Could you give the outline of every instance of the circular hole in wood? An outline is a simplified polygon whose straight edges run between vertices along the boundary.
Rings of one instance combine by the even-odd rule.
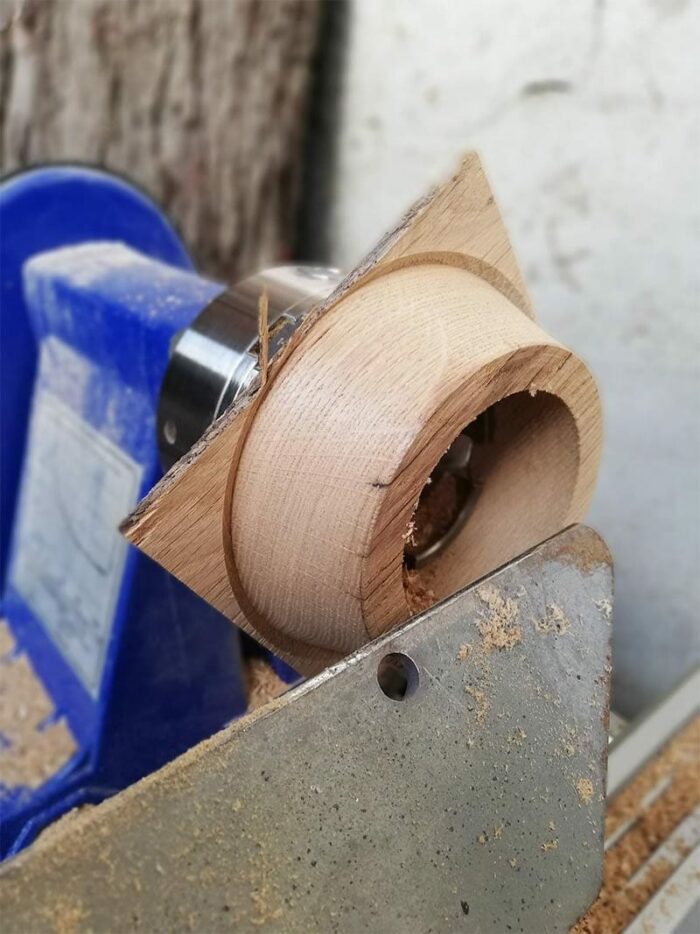
[[[560,530],[565,523],[577,478],[579,451],[577,427],[570,410],[560,398],[546,392],[519,392],[499,401],[472,423],[472,447],[469,459],[468,512],[458,520],[460,503],[447,485],[453,481],[442,480],[442,500],[437,496],[430,513],[431,495],[424,490],[413,518],[412,541],[424,542],[451,519],[453,526],[446,536],[446,540],[427,560],[411,564],[410,545],[406,552],[405,590],[411,613],[417,613],[512,559]],[[426,487],[441,491],[434,477],[441,474],[442,458]],[[456,440],[468,435],[469,425]]]
[[[423,567],[447,547],[465,525],[476,503],[480,490],[480,486],[472,465],[477,447],[486,443],[493,437],[494,431],[493,409],[489,409],[482,413],[458,435],[435,467],[422,491],[413,517],[412,526],[404,548],[404,564],[409,569]]]
[[[402,653],[389,653],[381,659],[377,672],[377,680],[382,691],[389,698],[396,701],[402,701],[413,694],[418,687],[419,679],[419,673],[416,664],[409,656]]]

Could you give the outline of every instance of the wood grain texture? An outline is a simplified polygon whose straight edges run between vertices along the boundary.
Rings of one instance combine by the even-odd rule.
[[[194,452],[173,468],[125,525],[127,537],[226,614],[305,673],[316,671],[410,615],[402,578],[404,538],[419,495],[437,461],[460,431],[485,409],[496,405],[497,433],[478,464],[485,487],[467,527],[430,568],[436,599],[445,596],[583,516],[593,486],[600,448],[600,411],[595,385],[582,363],[536,325],[505,231],[477,158],[469,155],[457,175],[413,211],[306,321],[272,365],[263,391],[255,390],[216,423]]]
[[[144,187],[175,222],[203,270],[232,280],[289,254],[294,229],[312,58],[316,47],[321,5],[314,0],[27,0],[2,0],[0,19],[0,166],[4,172],[38,163],[71,160],[97,164],[124,174]]]

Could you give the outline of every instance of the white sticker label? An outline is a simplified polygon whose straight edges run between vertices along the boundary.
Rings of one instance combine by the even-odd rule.
[[[136,503],[142,471],[136,462],[47,391],[35,393],[26,458],[14,559],[11,574],[12,582],[93,696],[98,693],[111,626],[128,548],[117,527]]]

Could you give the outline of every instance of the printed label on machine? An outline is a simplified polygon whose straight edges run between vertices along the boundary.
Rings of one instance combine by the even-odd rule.
[[[13,583],[93,697],[98,693],[108,640],[128,547],[117,527],[136,502],[141,478],[141,466],[47,391],[38,391],[35,396],[26,461],[15,555],[11,574]]]

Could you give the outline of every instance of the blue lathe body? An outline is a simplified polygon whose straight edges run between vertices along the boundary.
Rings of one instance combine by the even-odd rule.
[[[3,474],[3,506],[14,513],[12,528],[3,526],[3,539],[10,542],[3,595],[0,655],[0,791],[0,841],[2,857],[23,847],[47,824],[72,807],[98,801],[158,767],[246,710],[239,632],[230,622],[122,539],[117,525],[161,476],[156,440],[156,409],[171,342],[224,287],[194,274],[174,233],[152,205],[121,182],[87,170],[45,170],[5,184],[25,189],[3,190],[0,205],[2,229],[3,454],[23,452],[22,469]],[[19,242],[12,224],[20,222],[25,235]]]

